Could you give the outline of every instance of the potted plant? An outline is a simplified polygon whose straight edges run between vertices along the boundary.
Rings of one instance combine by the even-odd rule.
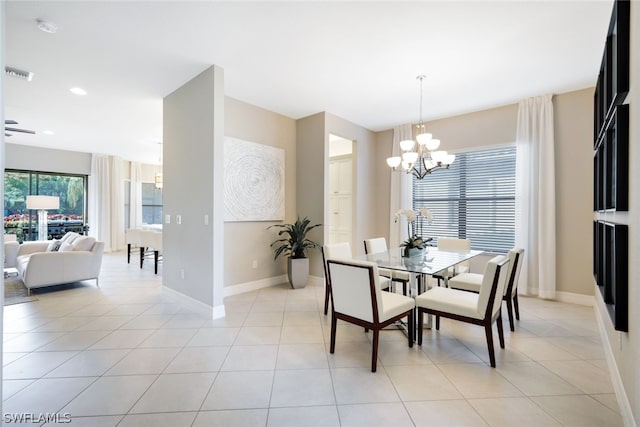
[[[294,224],[278,224],[268,227],[268,229],[275,227],[282,228],[277,234],[280,238],[271,243],[271,247],[275,249],[274,261],[282,254],[288,257],[288,278],[290,283],[293,288],[303,288],[306,284],[309,272],[309,260],[307,257],[307,249],[316,247],[319,245],[306,237],[311,230],[322,224],[309,225],[311,221],[306,217],[302,220],[298,217]]]
[[[397,211],[395,215],[395,222],[398,222],[401,216],[405,216],[407,219],[407,229],[408,239],[402,242],[400,246],[403,247],[403,257],[410,257],[420,253],[427,247],[427,243],[433,239],[431,237],[427,238],[417,235],[415,222],[418,215],[423,216],[425,221],[430,225],[433,221],[433,216],[430,210],[426,208],[420,208],[417,212],[409,209]]]

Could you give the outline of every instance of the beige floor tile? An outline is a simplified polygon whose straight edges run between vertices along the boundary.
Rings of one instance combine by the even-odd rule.
[[[305,343],[324,343],[323,333],[320,325],[315,326],[284,326],[281,333],[280,342],[282,344]]]
[[[134,349],[154,332],[151,330],[116,330],[111,333],[88,348],[89,350],[108,349]]]
[[[380,343],[378,351],[378,358],[384,366],[405,365],[432,365],[431,361],[421,349],[419,346],[415,345],[411,348],[409,348],[406,339],[399,341],[389,341],[382,343]]]
[[[344,405],[338,405],[338,410],[342,427],[360,427],[364,426],[371,427],[405,427],[414,426],[407,411],[403,405],[399,403],[372,403],[370,404]]]
[[[81,352],[47,374],[47,377],[97,377],[102,375],[130,352],[132,350],[124,349],[111,349],[107,350],[94,350]]]
[[[39,333],[31,332],[27,332],[7,342],[3,346],[3,352],[32,352],[42,347],[59,338],[65,334],[64,332],[43,332]]]
[[[71,420],[70,425],[74,425],[74,422],[77,426],[88,427],[116,427],[120,421],[124,417],[120,416],[110,416],[88,417],[82,417],[71,415]],[[44,426],[51,427],[55,426],[58,427],[62,424],[58,422],[53,422],[44,424]]]
[[[562,426],[556,420],[543,410],[530,399],[526,398],[494,398],[490,399],[471,399],[467,401],[491,427],[510,427],[514,426],[523,427],[551,427]]]
[[[613,385],[611,381],[609,373],[585,361],[578,360],[574,361],[544,361],[539,363],[566,381],[588,394],[605,393],[614,393]]]
[[[151,385],[157,377],[156,375],[141,375],[137,376],[101,377],[87,388],[68,404],[62,410],[77,416],[114,415],[123,415],[127,413]]]
[[[163,327],[161,326],[169,320],[170,316],[166,315],[141,315],[134,318],[130,321],[120,327],[120,329],[126,330],[129,329],[150,329],[154,330]]]
[[[479,358],[462,343],[460,341],[452,339],[444,339],[427,342],[423,341],[422,349],[429,358],[434,364],[463,363],[483,363],[481,359]]]
[[[547,341],[560,348],[582,359],[604,359],[605,355],[602,343],[599,338],[576,336],[570,337],[553,337],[547,338]]]
[[[215,378],[215,373],[191,373],[187,374],[161,374],[130,411],[130,413],[184,412],[185,411],[195,411],[199,410]]]
[[[145,414],[131,414],[124,417],[117,427],[145,427],[149,426],[158,427],[190,427],[198,412],[181,412],[179,413]]]
[[[220,346],[216,347],[187,347],[181,350],[180,352],[166,368],[164,373],[184,373],[207,372],[217,372],[222,365],[229,351],[230,346]]]
[[[270,408],[268,418],[267,427],[295,427],[302,426],[325,427],[339,427],[340,425],[337,408],[334,404],[329,406],[316,406],[288,408]]]
[[[610,409],[619,414],[621,414],[620,407],[616,395],[612,393],[613,394],[593,394],[590,396]]]
[[[4,401],[26,387],[31,384],[37,380],[29,379],[24,379],[22,380],[3,380],[2,385],[2,401]]]
[[[370,403],[393,402],[399,401],[400,397],[389,377],[383,369],[379,366],[376,373],[372,373],[369,366],[368,368],[338,368],[331,371],[337,404],[341,405],[363,403]],[[398,368],[392,367],[388,369]]]
[[[271,326],[265,327],[250,326],[250,327],[244,326],[246,327],[241,328],[234,344],[243,346],[248,345],[255,345],[278,344],[280,340],[282,329],[280,326],[276,327]]]
[[[273,384],[274,371],[246,371],[244,372],[220,372],[216,377],[212,387],[203,404],[201,410],[245,409],[268,408],[269,406]]]
[[[273,312],[280,313],[285,311],[286,300],[277,299],[271,300],[263,300],[257,299],[254,303],[251,308],[251,313],[256,313]]]
[[[494,369],[489,366],[481,364],[443,364],[438,367],[444,374],[454,385],[459,392],[467,399],[476,398],[511,397],[524,396],[521,392]]]
[[[403,401],[441,400],[456,399],[463,397],[453,384],[440,370],[437,366],[431,365],[429,366],[391,366],[385,368],[394,387]]]
[[[498,373],[503,376],[527,396],[580,394],[582,392],[544,367],[534,362],[519,362],[517,363],[505,363],[496,367]]]
[[[328,369],[306,369],[302,370],[280,370],[275,372],[273,384],[273,388],[270,405],[272,407],[309,406],[330,405],[335,403],[334,393],[331,379],[331,375]]]
[[[317,307],[312,311],[284,311],[283,326],[321,326],[321,321],[319,313]]]
[[[276,369],[280,370],[299,369],[315,369],[328,368],[328,362],[324,344],[315,344],[281,344],[278,349],[278,354],[277,358]]]
[[[547,338],[537,337],[535,338],[528,338],[510,342],[510,346],[512,346],[525,355],[533,360],[539,361],[548,360],[574,360],[579,358],[577,356],[564,350],[548,341]]]
[[[282,326],[283,321],[284,313],[283,311],[268,311],[264,312],[258,311],[252,311],[247,314],[243,326],[248,327],[278,327]]]
[[[621,416],[608,408],[589,396],[581,395],[583,396],[557,396],[535,397],[531,399],[539,405],[548,413],[558,420],[562,425],[579,427],[624,426]]]
[[[119,375],[132,375],[155,374],[160,374],[174,358],[180,350],[179,348],[139,348],[130,351],[129,353],[104,374],[108,376]]]
[[[200,315],[192,314],[174,314],[163,326],[163,328],[172,329],[194,329],[201,328],[204,323],[208,319]]]
[[[428,427],[446,426],[469,427],[486,427],[487,425],[473,407],[466,400],[449,400],[445,401],[406,402],[405,406],[413,421],[416,427]]]
[[[231,410],[203,411],[199,412],[193,424],[193,427],[246,427],[265,426],[267,422],[268,409],[249,409],[247,410]]]
[[[254,345],[244,346],[236,345],[231,348],[220,370],[225,371],[267,370],[275,370],[278,349],[278,345]]]
[[[68,352],[41,352],[31,353],[9,364],[3,368],[3,379],[39,379],[77,354],[76,352]]]
[[[117,329],[133,319],[136,316],[130,315],[125,315],[121,316],[107,316],[97,317],[76,329],[80,331],[99,330],[112,331]]]
[[[2,360],[3,366],[5,366],[15,361],[28,354],[27,352],[13,353],[4,352]]]
[[[358,367],[367,368],[371,368],[372,348],[371,342],[346,342],[336,342],[335,352],[332,354],[329,353],[329,345],[325,344],[326,351],[327,351],[329,364],[331,368],[354,368]]]
[[[68,333],[38,349],[37,351],[61,351],[84,350],[86,349],[110,333],[109,331],[75,331],[71,333]]]
[[[198,330],[187,344],[190,347],[223,346],[228,346],[233,345],[240,330],[240,328],[204,328]]]
[[[159,329],[143,341],[139,346],[143,348],[158,348],[181,347],[185,346],[188,343],[198,330],[196,329]]]
[[[61,409],[66,405],[93,382],[97,378],[54,378],[52,379],[40,379],[33,382],[3,402],[2,408],[4,413],[8,413],[23,414],[28,413],[32,414],[65,412]]]

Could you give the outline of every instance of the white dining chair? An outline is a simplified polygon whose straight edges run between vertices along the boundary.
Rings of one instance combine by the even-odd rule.
[[[493,343],[492,324],[497,323],[500,347],[504,349],[504,337],[501,313],[501,300],[506,284],[509,259],[503,256],[495,256],[487,264],[479,294],[461,290],[443,287],[435,287],[417,296],[415,300],[418,313],[418,325],[422,325],[424,313],[436,316],[436,329],[439,330],[440,316],[463,322],[484,326],[491,367],[495,367],[495,355]],[[423,329],[418,327],[418,344],[422,345]]]
[[[336,332],[338,319],[373,330],[371,371],[376,373],[379,338],[380,330],[406,317],[408,318],[408,346],[413,348],[414,327],[415,329],[414,314],[415,300],[412,298],[394,293],[381,291],[380,278],[376,263],[364,261],[327,259],[327,269],[330,276],[332,307],[330,353],[334,355],[336,344]]]
[[[328,311],[328,305],[330,300],[332,288],[330,277],[327,268],[327,262],[329,259],[350,260],[353,258],[349,242],[343,242],[341,243],[329,244],[325,245],[321,248],[325,278],[325,295],[324,314],[327,315]],[[381,289],[388,289],[391,285],[390,279],[386,278],[381,278],[379,281]]]
[[[378,268],[379,274],[384,277],[389,278],[393,282],[402,283],[403,295],[407,295],[408,288],[411,278],[411,274],[405,271],[388,269],[382,268]],[[378,238],[366,239],[364,243],[365,254],[384,253],[388,251],[386,240],[383,236]]]
[[[465,239],[442,237],[438,237],[437,246],[438,250],[456,251],[465,252],[471,250],[471,243],[469,239]],[[469,272],[469,262],[462,262],[453,267],[440,271],[432,276],[438,280],[438,286],[440,286],[440,280],[444,281],[445,285],[447,285],[449,279],[458,274]]]
[[[507,276],[508,280],[504,292],[502,300],[506,302],[510,327],[510,331],[515,331],[513,313],[515,308],[515,319],[520,320],[517,288],[521,267],[524,260],[524,249],[520,248],[514,248],[508,252],[509,266]],[[483,281],[483,275],[476,273],[463,273],[449,279],[449,287],[472,292],[479,292]]]

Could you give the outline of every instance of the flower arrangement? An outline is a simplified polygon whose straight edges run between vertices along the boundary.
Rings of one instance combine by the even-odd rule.
[[[404,252],[406,257],[410,254],[410,249],[424,249],[427,243],[433,239],[431,238],[425,238],[417,235],[415,230],[416,226],[416,220],[420,214],[428,224],[433,224],[433,216],[430,210],[426,208],[421,208],[416,211],[408,209],[404,209],[398,210],[395,214],[395,222],[397,223],[399,219],[404,215],[407,219],[407,225],[408,239],[401,243],[401,246],[405,248]]]

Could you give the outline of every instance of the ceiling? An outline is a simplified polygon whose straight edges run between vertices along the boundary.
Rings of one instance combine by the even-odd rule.
[[[5,117],[36,131],[37,135],[15,134],[7,142],[88,152],[105,153],[148,163],[158,163],[158,141],[162,140],[162,98],[214,63],[224,69],[226,95],[296,119],[325,110],[376,132],[419,119],[419,84],[415,77],[424,73],[424,117],[425,121],[517,102],[525,97],[575,90],[593,86],[598,72],[612,6],[609,1],[407,2],[219,2],[211,1],[107,2],[5,1],[5,64],[35,73],[31,83],[5,76]],[[36,27],[36,18],[57,24],[57,34],[44,33]],[[68,90],[77,85],[89,93],[79,97]],[[42,134],[44,130],[54,131],[54,135]]]

